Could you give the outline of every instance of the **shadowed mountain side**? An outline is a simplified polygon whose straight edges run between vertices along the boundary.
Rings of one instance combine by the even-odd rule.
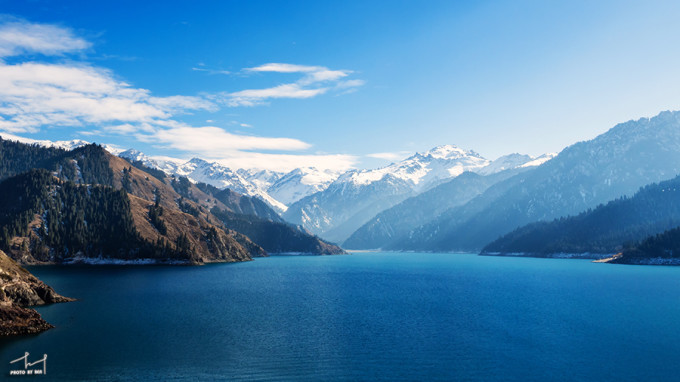
[[[466,172],[449,181],[423,193],[408,199],[380,213],[352,234],[342,245],[347,248],[358,249],[369,249],[382,248],[407,236],[410,231],[431,220],[448,209],[465,203],[483,192],[492,185],[519,173],[528,170],[528,168],[519,168],[485,176],[470,172]]]
[[[645,118],[620,124],[592,140],[575,144],[565,149],[556,157],[532,171],[514,177],[490,187],[486,192],[463,206],[448,210],[439,217],[415,230],[409,237],[392,246],[393,248],[444,251],[478,251],[490,242],[519,227],[535,221],[544,221],[581,212],[624,195],[631,195],[642,186],[676,176],[680,171],[680,112],[663,112],[651,119]]]
[[[24,263],[58,262],[76,259],[92,262],[95,258],[133,260],[141,258],[192,263],[219,261],[241,261],[266,254],[263,250],[242,235],[237,238],[222,228],[222,223],[209,213],[208,209],[190,200],[185,200],[168,184],[131,165],[123,159],[111,155],[98,145],[89,145],[55,156],[41,164],[53,173],[36,171],[5,180],[2,184],[9,190],[3,204],[6,209],[0,212],[5,222],[1,237],[4,249],[13,257]],[[26,204],[31,197],[41,203]],[[70,224],[55,224],[67,218]]]
[[[329,255],[346,253],[340,247],[326,242],[317,237],[304,232],[298,228],[286,223],[267,221],[251,215],[236,214],[231,212],[215,208],[211,211],[216,217],[220,218],[225,225],[236,231],[243,233],[263,248],[270,253],[298,253],[321,254]]]
[[[616,253],[642,239],[680,225],[680,176],[668,181],[649,185],[639,190],[633,197],[617,199],[594,209],[586,211],[578,215],[554,220],[550,222],[536,222],[522,227],[492,242],[483,249],[482,254],[516,254],[523,253],[536,256],[546,256],[557,253],[580,254],[584,253],[601,254],[609,254]]]

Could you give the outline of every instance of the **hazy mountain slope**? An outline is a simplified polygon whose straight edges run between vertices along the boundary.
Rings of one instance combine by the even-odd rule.
[[[472,151],[463,150],[454,146],[440,146],[424,153],[418,153],[404,160],[376,170],[354,170],[344,173],[324,190],[306,197],[290,206],[282,217],[295,224],[300,224],[312,232],[332,241],[340,242],[345,240],[357,229],[378,213],[399,203],[407,198],[437,185],[468,170],[480,169],[490,162]]]
[[[211,213],[226,227],[247,236],[267,251],[272,253],[291,252],[322,254],[334,254],[345,253],[342,249],[304,231],[298,227],[287,223],[267,205],[258,199],[241,195],[228,189],[220,190],[215,187],[201,183],[195,186],[196,190],[191,189],[192,195],[198,195],[197,191],[203,194],[198,198],[210,202],[202,204],[210,207]]]
[[[492,185],[516,174],[522,170],[516,169],[503,171],[495,174],[484,176],[469,172],[464,173],[457,177],[432,189],[410,198],[378,214],[352,234],[343,244],[344,247],[354,249],[364,249],[381,248],[387,246],[394,241],[400,240],[408,235],[410,231],[429,221],[451,207],[462,205],[483,192]],[[520,164],[532,159],[527,156]]]
[[[196,187],[205,193],[206,195],[211,196],[217,201],[223,203],[217,207],[228,210],[237,214],[256,216],[265,220],[269,220],[277,222],[285,221],[267,204],[258,198],[246,196],[233,191],[227,188],[222,190],[210,185],[203,183],[197,183]]]
[[[283,216],[287,221],[302,225],[306,229],[331,241],[338,242],[342,241],[377,213],[402,201],[414,193],[410,184],[403,180],[388,174],[379,181],[358,186],[354,184],[342,181],[331,184],[326,190],[311,195],[290,206]],[[348,224],[334,234],[327,234],[335,228],[339,227],[344,223]]]
[[[632,198],[621,198],[575,216],[557,219],[550,222],[536,222],[522,227],[492,242],[483,249],[485,254],[524,253],[531,255],[545,256],[556,253],[568,253],[577,254],[589,252],[603,254],[620,252],[624,248],[626,243],[631,243],[680,225],[680,176],[671,180],[647,186],[641,189]]]
[[[623,195],[631,195],[641,186],[673,177],[680,172],[680,112],[664,112],[651,119],[645,118],[620,124],[592,140],[575,144],[562,151],[558,156],[529,172],[510,179],[511,183],[499,184],[500,188],[492,187],[484,194],[464,206],[447,211],[439,217],[415,230],[412,235],[394,246],[407,249],[450,250],[478,250],[496,238],[530,222],[551,219],[580,212]],[[501,191],[502,195],[490,196]]]
[[[244,215],[214,208],[211,212],[223,222],[229,228],[242,233],[249,237],[256,243],[264,248],[268,252],[273,254],[278,253],[303,253],[328,255],[345,253],[340,247],[326,242],[315,236],[309,234],[287,223],[264,220],[251,215]]]

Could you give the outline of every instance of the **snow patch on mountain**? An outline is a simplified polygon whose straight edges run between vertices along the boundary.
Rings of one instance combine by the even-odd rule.
[[[413,186],[414,191],[421,192],[438,184],[445,180],[459,175],[465,171],[473,171],[487,166],[490,162],[474,151],[461,149],[453,145],[442,145],[423,153],[418,153],[400,162],[397,162],[385,167],[373,170],[357,170],[349,171],[339,177],[336,182],[352,183],[357,186],[364,186],[381,180],[388,174],[405,181]]]
[[[269,187],[267,191],[271,196],[285,204],[289,205],[307,196],[325,189],[335,180],[336,180],[341,173],[331,170],[321,170],[311,167],[306,167],[293,170],[279,178],[276,182]]]
[[[49,147],[60,148],[66,150],[72,150],[90,144],[90,142],[79,139],[55,141],[43,140],[39,140],[17,136],[6,133],[0,133],[0,138],[7,140],[16,141],[27,144],[36,144],[43,147]],[[116,155],[124,150],[115,145],[109,144],[101,144],[106,150]]]
[[[532,167],[539,166],[557,156],[559,154],[557,153],[546,153],[522,165],[521,167]]]
[[[493,161],[487,166],[475,171],[473,171],[481,175],[488,175],[511,169],[533,167],[538,166],[555,157],[558,153],[550,153],[544,154],[538,157],[534,157],[524,154],[514,153],[512,154],[504,155]]]

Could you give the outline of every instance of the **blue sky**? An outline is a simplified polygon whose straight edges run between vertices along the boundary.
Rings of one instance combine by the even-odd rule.
[[[149,154],[187,158],[195,156],[219,160],[234,167],[251,166],[285,170],[299,166],[338,168],[379,166],[440,144],[453,144],[476,151],[491,159],[513,152],[540,155],[598,135],[617,123],[678,109],[680,102],[680,55],[678,51],[680,6],[674,2],[576,1],[294,1],[162,1],[0,1],[0,117],[0,131],[34,139],[82,139],[136,148]]]

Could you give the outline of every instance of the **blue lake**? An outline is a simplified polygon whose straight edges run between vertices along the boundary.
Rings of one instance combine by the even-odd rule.
[[[664,267],[597,264],[582,260],[481,257],[472,255],[375,252],[338,256],[270,257],[244,263],[200,266],[74,267],[31,267],[32,272],[63,294],[80,301],[37,308],[56,328],[39,335],[0,342],[0,359],[5,377],[11,368],[8,362],[28,352],[36,359],[48,353],[47,376],[34,378],[41,380],[357,380],[561,381],[611,381],[678,380],[680,373],[680,267]]]

